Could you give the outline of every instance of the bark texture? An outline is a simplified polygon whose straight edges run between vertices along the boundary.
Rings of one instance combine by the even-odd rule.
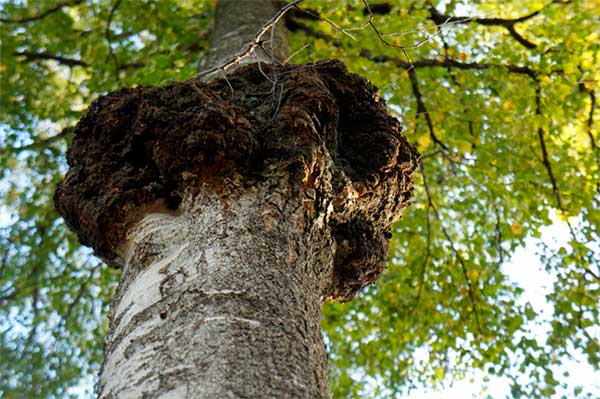
[[[270,0],[219,0],[216,7],[213,30],[211,36],[209,50],[205,58],[201,60],[199,67],[200,70],[218,66],[235,56],[249,43],[253,41],[258,30],[278,11]],[[243,64],[257,62],[272,63],[276,61],[282,62],[287,58],[289,51],[283,22],[276,25],[274,30],[267,33],[263,40],[263,46],[256,49],[251,56],[246,57],[239,62]]]
[[[386,266],[391,225],[409,203],[418,154],[402,135],[400,123],[389,115],[374,86],[336,61],[326,61],[312,65],[287,66],[249,65],[236,70],[228,79],[204,83],[194,80],[158,88],[125,89],[98,99],[77,126],[68,158],[70,170],[54,196],[58,210],[83,242],[112,264],[125,269],[115,302],[100,387],[102,398],[132,397],[237,398],[274,397],[299,398],[327,398],[326,355],[318,325],[322,299],[350,300],[360,288],[374,281]]]
[[[189,192],[176,215],[156,213],[146,215],[129,234],[124,273],[114,302],[110,328],[112,332],[106,343],[104,363],[99,385],[99,398],[328,398],[327,355],[320,329],[320,306],[333,270],[333,241],[325,222],[324,217],[307,219],[299,197],[291,196],[288,178],[274,169],[267,180],[247,188],[242,180],[231,179],[218,194],[206,185],[197,192]],[[293,241],[299,244],[299,251],[292,246]]]

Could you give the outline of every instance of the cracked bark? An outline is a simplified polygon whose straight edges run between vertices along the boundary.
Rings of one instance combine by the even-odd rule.
[[[55,194],[56,207],[80,239],[108,263],[124,270],[113,304],[98,389],[99,398],[329,398],[327,353],[320,330],[321,303],[326,299],[349,301],[362,287],[375,281],[386,265],[391,226],[410,201],[413,174],[418,164],[418,155],[401,134],[402,126],[387,112],[385,103],[366,80],[348,72],[340,62],[329,61],[298,66],[246,65],[222,79],[207,83],[197,79],[158,88],[127,89],[98,98],[75,128],[75,136],[67,157],[71,168]],[[221,4],[242,4],[227,0]]]

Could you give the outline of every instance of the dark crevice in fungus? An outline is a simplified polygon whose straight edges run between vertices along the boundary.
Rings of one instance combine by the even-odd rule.
[[[226,78],[206,84],[195,79],[162,87],[141,87],[121,90],[102,97],[95,101],[75,129],[75,137],[68,154],[69,171],[54,195],[57,208],[83,244],[93,247],[96,253],[110,263],[117,264],[117,248],[124,241],[127,230],[147,212],[177,210],[185,190],[207,183],[218,193],[225,178],[237,175],[249,183],[266,178],[265,172],[276,167],[286,171],[299,196],[309,197],[313,204],[330,204],[333,210],[328,220],[337,244],[335,276],[330,299],[350,300],[360,288],[376,279],[385,267],[391,226],[408,204],[412,190],[412,175],[419,163],[419,155],[402,135],[400,123],[387,112],[385,101],[378,97],[376,88],[365,79],[349,72],[340,61],[324,61],[316,64],[276,66],[252,64],[239,69]]]

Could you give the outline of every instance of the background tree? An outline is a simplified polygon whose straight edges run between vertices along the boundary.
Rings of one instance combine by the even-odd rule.
[[[346,3],[311,0],[287,15],[294,63],[337,58],[378,85],[393,110],[405,121],[408,137],[425,155],[418,179],[416,199],[392,237],[393,259],[380,281],[349,304],[327,306],[325,326],[332,355],[332,380],[337,396],[365,395],[390,397],[410,385],[448,380],[473,367],[514,379],[513,396],[549,397],[562,380],[550,367],[580,349],[595,368],[599,363],[598,300],[600,281],[598,238],[600,197],[596,94],[598,59],[599,5],[591,1],[506,2],[350,1]],[[100,94],[125,86],[165,83],[195,76],[198,57],[206,51],[213,6],[209,1],[111,1],[68,1],[4,2],[1,14],[1,169],[2,221],[0,263],[1,348],[0,391],[6,397],[61,397],[84,376],[97,372],[107,306],[117,276],[78,245],[52,208],[52,189],[65,171],[64,153],[73,125],[89,103]],[[504,264],[527,237],[539,237],[541,228],[555,221],[567,224],[571,242],[559,248],[540,247],[541,256],[555,283],[548,299],[554,306],[550,322],[518,301],[520,290],[506,276]],[[548,339],[539,343],[530,332],[536,322],[547,323]],[[412,355],[423,348],[428,354],[421,359]],[[520,376],[527,376],[532,383],[522,386]]]

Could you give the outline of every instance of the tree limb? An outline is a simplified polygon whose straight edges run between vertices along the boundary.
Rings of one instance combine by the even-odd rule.
[[[406,58],[409,59],[406,49],[412,49],[417,48],[421,46],[427,42],[434,36],[438,35],[441,30],[439,28],[437,34],[431,35],[425,31],[426,37],[414,44],[410,45],[398,45],[390,42],[385,39],[382,34],[379,30],[374,23],[374,13],[371,8],[367,0],[362,0],[365,7],[366,12],[369,16],[367,26],[370,26],[378,38],[381,43],[389,47],[400,49],[403,51]]]
[[[533,79],[537,79],[539,73],[536,71],[526,66],[520,66],[509,64],[481,63],[479,62],[461,62],[447,57],[443,60],[435,59],[423,59],[415,61],[404,61],[399,58],[382,55],[374,55],[368,50],[362,49],[360,55],[376,63],[390,62],[403,69],[408,70],[413,69],[439,67],[446,68],[450,67],[463,70],[484,70],[497,68],[504,69],[511,73],[526,75]]]
[[[431,117],[424,103],[418,84],[418,80],[416,74],[416,70],[413,68],[407,70],[408,72],[414,97],[417,103],[417,119],[419,115],[423,115],[426,121],[431,139],[442,148],[447,150],[447,146],[439,139],[435,133]]]
[[[545,139],[545,133],[543,128],[539,127],[537,132],[542,154],[542,163],[546,170],[549,179],[551,183],[555,199],[557,203],[557,207],[563,215],[567,215],[558,186],[558,184],[551,165]],[[535,112],[538,116],[542,117],[541,98],[541,87],[538,81],[538,85],[536,86],[535,99],[536,108]],[[584,265],[582,257],[577,252],[576,256],[578,257],[584,271],[593,277],[598,281],[600,281],[600,276]],[[575,233],[575,231],[567,217],[565,221],[568,227],[571,237],[575,243],[580,243]],[[573,252],[576,252],[575,247]]]
[[[49,8],[41,13],[30,16],[17,17],[13,19],[5,18],[0,18],[0,22],[6,24],[18,24],[31,22],[42,19],[64,8],[80,4],[84,2],[84,0],[73,0],[69,1],[65,1],[57,3],[54,7]]]
[[[422,162],[420,166],[420,171],[423,178],[423,183],[428,200],[429,205],[433,211],[436,218],[440,223],[441,228],[444,235],[449,244],[452,251],[460,264],[462,273],[467,285],[467,290],[470,301],[472,305],[472,312],[475,318],[476,326],[480,336],[484,335],[483,334],[482,326],[479,319],[479,314],[477,302],[475,297],[474,288],[469,276],[466,264],[455,245],[448,231],[442,222],[442,219],[432,199],[424,169],[424,165]]]
[[[74,309],[79,303],[87,291],[88,285],[94,276],[96,272],[102,264],[100,262],[90,270],[89,274],[83,283],[81,284],[77,294],[73,300],[69,305],[66,312],[61,318],[60,322],[58,323],[57,330],[60,330],[60,327],[65,325],[71,316]],[[90,259],[89,257],[84,266],[84,268]]]
[[[90,66],[88,63],[82,60],[65,57],[45,52],[19,51],[15,51],[12,55],[23,57],[28,61],[47,60],[52,60],[57,62],[60,64],[71,67],[79,66],[86,67]]]
[[[426,215],[427,241],[427,249],[426,254],[421,265],[419,284],[416,296],[415,297],[411,312],[410,313],[414,312],[419,304],[425,282],[427,265],[428,265],[431,254],[431,225],[430,214],[433,204],[430,196],[428,194],[427,199],[428,201]]]
[[[37,141],[27,145],[16,148],[12,148],[13,151],[17,151],[32,150],[36,149],[43,148],[65,137],[70,134],[74,131],[74,126],[69,126],[64,128],[57,134],[53,136],[40,141]]]
[[[112,58],[114,62],[114,69],[115,79],[118,83],[119,79],[119,75],[120,67],[119,62],[117,57],[114,53],[112,47],[112,42],[110,28],[114,15],[116,11],[120,5],[122,0],[116,0],[110,10],[105,29],[105,36],[109,53],[107,58]]]
[[[292,32],[303,31],[306,35],[322,39],[328,42],[333,42],[333,45],[337,47],[339,46],[339,41],[334,37],[322,32],[315,29],[308,25],[298,21],[297,19],[289,17],[285,19],[285,25],[288,30]]]
[[[587,88],[584,82],[579,82],[579,89],[588,95],[590,99],[590,107],[588,117],[586,124],[586,132],[590,140],[590,143],[593,150],[597,150],[599,147],[596,142],[594,136],[592,132],[593,124],[593,120],[595,112],[596,106],[596,96],[593,88]]]
[[[453,16],[440,13],[434,6],[429,6],[430,18],[437,26],[452,24],[476,24],[486,26],[497,26],[505,28],[512,37],[523,46],[529,49],[533,49],[537,47],[536,44],[528,40],[515,30],[515,25],[518,23],[524,22],[538,15],[553,2],[550,3],[538,10],[530,13],[524,16],[512,19],[494,18],[482,18],[466,16]]]
[[[24,57],[26,62],[45,61],[55,61],[62,65],[70,67],[89,67],[92,65],[84,60],[66,57],[46,52],[22,51],[16,51],[11,54],[18,57]],[[144,67],[146,64],[139,62],[123,63],[119,65],[119,69],[123,70],[131,68],[137,68]]]

